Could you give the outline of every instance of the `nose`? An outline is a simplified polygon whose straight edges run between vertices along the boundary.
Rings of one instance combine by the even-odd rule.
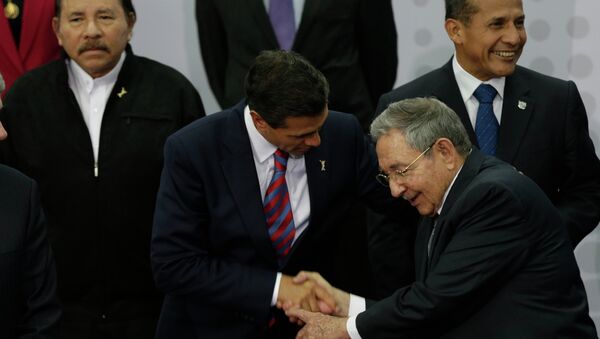
[[[85,28],[85,37],[89,38],[93,38],[97,37],[101,35],[101,32],[95,20],[88,20],[88,21]]]
[[[391,195],[396,198],[400,198],[407,189],[406,188],[402,183],[400,183],[396,180],[390,180],[389,184]]]
[[[316,132],[306,138],[305,141],[306,146],[317,147],[320,145],[321,141],[320,136],[318,132]]]
[[[524,29],[518,27],[513,24],[509,25],[505,32],[503,36],[503,41],[508,44],[513,45],[517,45],[521,43],[523,39],[523,36],[525,33]]]

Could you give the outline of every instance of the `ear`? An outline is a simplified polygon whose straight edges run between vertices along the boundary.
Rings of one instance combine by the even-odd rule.
[[[63,46],[62,39],[62,35],[60,32],[60,19],[57,17],[53,17],[52,22],[52,27],[55,34],[57,38],[58,44],[61,46]]]
[[[128,36],[128,40],[131,40],[133,33],[133,29],[136,22],[136,16],[133,12],[129,12],[127,16],[127,20],[129,31]]]
[[[445,29],[449,38],[453,41],[455,45],[459,45],[463,43],[463,40],[461,35],[463,26],[461,22],[455,19],[450,18],[445,21]]]
[[[435,153],[439,155],[440,158],[448,170],[453,170],[459,166],[458,153],[455,148],[451,140],[444,138],[440,138],[434,146]]]
[[[262,131],[266,129],[269,125],[267,123],[257,112],[252,110],[250,113],[252,120],[257,130]]]

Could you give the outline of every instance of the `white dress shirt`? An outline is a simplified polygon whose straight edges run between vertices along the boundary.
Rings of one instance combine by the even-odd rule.
[[[285,176],[288,190],[295,228],[295,235],[292,244],[295,242],[308,225],[310,214],[310,200],[304,156],[297,157],[290,154],[287,164],[286,172]],[[245,125],[249,136],[256,170],[262,197],[264,202],[265,194],[274,173],[274,153],[278,147],[269,142],[259,133],[254,124],[250,115],[250,111],[247,105],[244,112]],[[275,305],[278,297],[278,292],[282,274],[278,272],[272,296],[271,306]]]
[[[111,92],[116,82],[126,56],[126,52],[123,52],[116,66],[110,72],[103,76],[98,78],[93,78],[75,62],[67,58],[66,62],[68,73],[68,83],[79,105],[84,120],[88,129],[92,145],[95,167],[94,165],[95,176],[98,176],[97,168],[101,125],[105,107]]]
[[[501,117],[506,77],[494,78],[487,81],[483,82],[464,70],[464,69],[458,62],[455,55],[452,63],[454,75],[458,85],[462,98],[467,110],[473,129],[475,129],[476,117],[479,104],[478,100],[473,95],[474,92],[480,84],[484,83],[493,86],[499,94],[494,98],[493,105],[494,114],[499,124],[501,123]]]

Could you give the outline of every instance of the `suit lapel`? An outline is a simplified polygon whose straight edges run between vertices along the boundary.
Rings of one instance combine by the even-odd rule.
[[[229,151],[221,163],[222,169],[229,189],[234,199],[242,219],[243,223],[254,242],[258,252],[267,260],[277,266],[276,255],[268,235],[266,220],[263,210],[263,206],[249,138],[244,122],[243,115],[246,102],[242,102],[233,109],[233,114],[229,116],[228,126],[232,126],[224,139],[224,146]]]
[[[309,31],[315,19],[316,15],[319,11],[319,6],[324,2],[321,0],[306,0],[304,6],[302,13],[301,19],[295,38],[293,46],[293,50],[298,50]]]
[[[477,139],[465,105],[462,98],[452,67],[452,58],[440,70],[440,81],[437,82],[438,85],[434,87],[432,95],[443,102],[456,112],[467,131],[471,142],[477,145]]]
[[[429,237],[422,242],[418,248],[422,250],[426,262],[425,266],[428,271],[439,259],[440,254],[444,247],[443,245],[448,237],[447,232],[452,231],[445,227],[445,219],[450,214],[454,204],[479,172],[486,155],[474,148],[471,153],[467,158],[461,170],[449,192],[440,215],[437,218],[436,230],[432,240],[429,260],[427,260],[427,245],[429,241]],[[428,235],[432,234],[429,231]]]
[[[517,68],[514,74],[506,78],[505,91],[503,101],[503,105],[501,121],[499,131],[497,150],[496,156],[501,159],[507,162],[512,163],[517,153],[527,129],[531,117],[535,102],[527,96],[529,89],[523,80],[519,80],[519,69]]]
[[[261,31],[263,36],[267,37],[270,45],[277,49],[279,45],[273,29],[266,9],[262,0],[245,0],[240,3],[247,3],[249,12],[249,15],[253,17],[257,28]]]
[[[415,261],[416,281],[425,281],[428,271],[428,266],[427,247],[428,239],[432,229],[432,218],[421,217],[417,230],[416,238],[415,243]]]
[[[318,225],[323,223],[328,214],[326,210],[326,202],[331,179],[330,174],[329,166],[333,165],[330,161],[330,151],[326,146],[327,142],[323,142],[320,146],[311,150],[305,154],[305,163],[310,200],[310,217],[308,226],[301,236],[294,244],[292,251],[288,257],[290,257],[303,240],[308,232],[312,232],[312,225]]]

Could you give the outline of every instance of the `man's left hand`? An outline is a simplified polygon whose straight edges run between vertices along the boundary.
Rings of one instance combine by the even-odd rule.
[[[298,308],[294,308],[286,311],[286,315],[291,318],[296,318],[305,323],[304,327],[299,331],[296,338],[299,339],[317,339],[321,338],[326,339],[350,339],[349,335],[346,330],[346,323],[349,318],[343,317],[336,317],[308,311]]]

